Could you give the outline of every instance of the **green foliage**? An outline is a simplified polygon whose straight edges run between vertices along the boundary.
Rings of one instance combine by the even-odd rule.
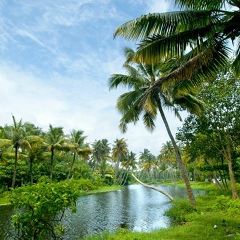
[[[230,197],[222,195],[221,195],[217,197],[215,203],[212,208],[215,211],[224,211],[227,215],[232,216],[237,214],[239,218],[240,212],[240,203],[239,199],[231,199]]]
[[[64,233],[64,228],[61,224],[61,219],[63,218],[65,210],[69,207],[72,211],[72,213],[76,211],[75,203],[79,196],[79,192],[76,185],[70,181],[68,182],[62,182],[55,184],[49,184],[41,183],[31,186],[29,186],[13,189],[10,195],[10,201],[18,211],[13,217],[13,224],[17,231],[20,238],[23,239],[43,239],[47,237],[51,237],[56,240],[57,238]]]
[[[74,183],[78,189],[78,190],[83,191],[88,191],[97,189],[97,187],[88,179],[82,179],[78,180],[75,180],[71,182]]]
[[[44,175],[42,176],[38,179],[39,184],[40,183],[50,183],[50,178],[48,176]]]
[[[191,213],[196,212],[196,208],[192,205],[185,199],[178,199],[177,201],[173,201],[174,205],[173,207],[166,212],[166,215],[172,217],[175,221],[180,222],[186,222],[186,215]]]

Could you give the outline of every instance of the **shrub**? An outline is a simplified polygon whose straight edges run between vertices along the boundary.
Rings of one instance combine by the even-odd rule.
[[[196,212],[196,208],[190,204],[188,200],[184,199],[178,199],[173,201],[173,207],[167,211],[166,212],[165,214],[170,217],[171,217],[178,222],[186,222],[186,215],[191,213]]]
[[[48,237],[56,239],[63,234],[65,227],[61,223],[65,210],[70,207],[73,213],[76,209],[76,201],[79,196],[79,192],[76,187],[72,182],[61,182],[54,184],[49,184],[41,183],[31,186],[27,186],[19,188],[13,189],[10,195],[10,201],[18,211],[17,214],[13,215],[13,224],[17,231],[19,239],[43,239]]]
[[[234,213],[234,215],[236,214],[240,215],[240,201],[238,200],[232,199],[229,197],[222,195],[220,196],[218,196],[212,208],[213,211],[224,211],[226,214],[231,215]]]

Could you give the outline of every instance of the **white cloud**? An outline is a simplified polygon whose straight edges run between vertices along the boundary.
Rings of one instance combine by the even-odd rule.
[[[146,1],[147,3],[147,12],[152,13],[160,13],[169,12],[170,10],[170,1],[162,0],[150,0]]]
[[[146,10],[146,1],[141,0],[135,1],[113,1],[109,0],[87,1],[72,0],[67,2],[62,0],[50,1],[32,1],[28,0],[17,2],[10,0],[0,5],[3,16],[1,20],[2,31],[0,41],[2,52],[0,56],[0,107],[1,111],[0,120],[0,125],[12,123],[11,113],[19,120],[31,122],[47,131],[50,122],[53,126],[63,126],[66,133],[73,129],[82,129],[87,136],[89,142],[105,138],[111,143],[118,138],[126,138],[130,149],[137,154],[147,147],[154,155],[158,154],[162,144],[169,139],[161,120],[157,120],[156,129],[153,133],[149,133],[140,121],[136,126],[130,125],[127,133],[123,135],[118,128],[120,116],[115,107],[118,96],[123,93],[123,89],[109,91],[107,81],[111,74],[124,72],[122,66],[124,59],[122,46],[134,46],[134,43],[128,42],[120,38],[113,40],[113,33],[116,28],[131,18],[135,9],[143,14]],[[147,8],[148,12],[154,12],[158,9],[165,11],[168,7],[165,3],[160,5],[158,0],[147,2]],[[179,122],[172,115],[167,115],[174,133]]]

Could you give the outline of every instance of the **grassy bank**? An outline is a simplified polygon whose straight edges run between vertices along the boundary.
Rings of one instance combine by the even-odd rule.
[[[178,199],[174,200],[172,209],[166,214],[175,219],[176,225],[172,227],[148,233],[132,232],[122,229],[115,233],[104,233],[99,235],[82,238],[85,240],[136,240],[190,240],[222,240],[229,239],[240,240],[240,200],[232,200],[229,193],[224,192],[216,188],[214,184],[208,183],[192,183],[192,188],[195,189],[207,190],[208,194],[204,196],[201,196],[196,199],[197,203],[197,207],[192,207],[187,200]],[[182,183],[180,186],[185,187]]]

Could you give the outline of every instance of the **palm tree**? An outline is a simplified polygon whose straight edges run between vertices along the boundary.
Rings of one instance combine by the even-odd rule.
[[[176,184],[175,177],[173,171],[173,163],[176,162],[176,159],[173,145],[172,145],[171,141],[167,141],[166,143],[162,145],[160,152],[161,158],[161,160],[167,164],[168,166],[167,170],[170,170],[171,177],[174,184]]]
[[[139,40],[140,42],[136,55],[139,61],[154,64],[164,60],[175,59],[175,70],[157,78],[151,89],[160,89],[163,82],[171,82],[189,80],[196,83],[203,80],[209,80],[214,79],[216,75],[226,64],[229,59],[234,59],[233,64],[237,74],[240,75],[240,45],[239,43],[240,23],[239,11],[240,5],[238,0],[215,0],[211,1],[205,0],[201,1],[197,0],[175,0],[175,4],[185,11],[179,11],[164,13],[156,13],[145,15],[121,25],[115,32],[115,37],[120,36],[130,40]],[[229,40],[233,41],[236,40],[236,52],[229,48]],[[222,9],[226,5],[230,5],[232,9]]]
[[[62,127],[53,127],[50,123],[49,128],[49,129],[45,136],[45,139],[44,139],[47,145],[47,149],[51,152],[50,163],[50,180],[52,183],[53,173],[54,163],[54,159],[55,151],[57,150],[61,150],[62,148],[62,144],[64,143],[65,139],[64,133]]]
[[[110,158],[109,156],[111,148],[110,149],[108,141],[107,139],[103,139],[101,140],[95,140],[95,141],[92,146],[93,151],[92,155],[92,159],[94,163],[95,161],[94,165],[98,165],[101,176],[104,176],[106,170],[106,166],[107,160],[111,159]]]
[[[124,133],[127,129],[127,124],[132,122],[135,123],[138,121],[141,114],[143,115],[143,121],[147,129],[151,131],[155,128],[154,121],[159,110],[159,112],[164,123],[169,136],[173,145],[180,170],[184,179],[188,194],[191,204],[195,205],[195,201],[187,175],[186,168],[182,161],[179,149],[173,136],[163,110],[163,106],[173,109],[176,115],[180,118],[176,104],[180,105],[193,113],[199,113],[203,104],[194,97],[193,87],[195,86],[189,81],[185,81],[176,83],[161,84],[161,89],[150,91],[149,90],[162,73],[160,70],[163,64],[160,63],[155,65],[151,64],[146,64],[139,62],[133,50],[128,48],[125,48],[126,61],[123,67],[127,70],[127,75],[121,74],[114,74],[109,79],[109,85],[110,89],[116,88],[120,85],[127,87],[132,90],[120,96],[117,101],[117,108],[123,117],[120,121],[120,128]]]
[[[23,151],[27,150],[26,151],[26,155],[28,156],[29,160],[29,164],[30,181],[30,185],[34,184],[33,183],[33,173],[32,175],[33,169],[33,164],[34,160],[40,157],[43,153],[45,149],[45,145],[44,140],[42,137],[38,136],[30,135],[32,136],[26,136],[25,139],[29,144],[30,148],[28,147],[26,150],[24,146],[23,147]]]
[[[17,170],[18,157],[20,148],[26,148],[30,149],[31,147],[28,141],[25,139],[24,138],[26,135],[27,134],[25,130],[24,125],[22,122],[22,118],[19,122],[16,121],[14,116],[12,115],[13,122],[13,126],[5,125],[3,129],[2,128],[3,133],[2,134],[4,137],[5,142],[7,142],[7,139],[12,141],[12,145],[14,149],[14,165],[12,183],[12,188],[16,187],[15,186]]]
[[[126,140],[122,138],[123,139],[116,139],[114,142],[114,144],[112,150],[112,158],[115,163],[115,181],[117,181],[119,171],[120,163],[124,161],[125,160],[128,153],[128,150]]]
[[[150,173],[152,169],[156,167],[155,160],[156,159],[154,155],[152,154],[151,153],[148,149],[144,149],[143,152],[140,152],[140,156],[139,159],[141,163],[142,169],[148,173],[148,177],[150,181],[151,179],[151,173]]]
[[[87,143],[84,143],[84,140],[88,137],[83,135],[84,132],[80,130],[72,130],[70,134],[69,143],[66,144],[66,148],[73,152],[73,158],[71,164],[70,162],[70,166],[68,174],[67,179],[69,179],[72,173],[72,169],[75,162],[77,156],[80,156],[85,159],[88,159],[89,156],[92,152],[92,150]]]

